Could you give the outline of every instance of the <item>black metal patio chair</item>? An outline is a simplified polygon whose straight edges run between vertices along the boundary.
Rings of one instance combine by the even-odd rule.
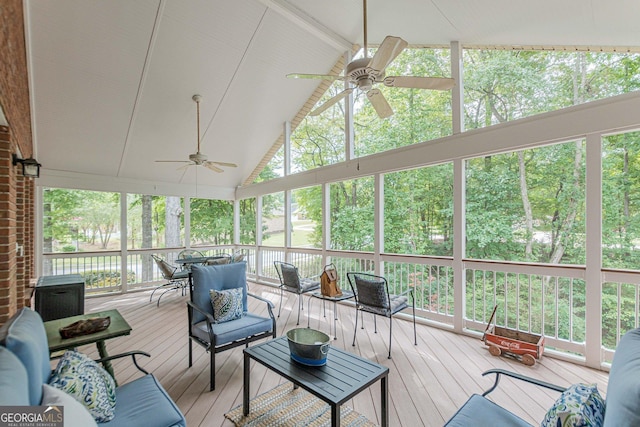
[[[302,295],[320,288],[320,281],[312,278],[301,278],[298,272],[298,268],[292,264],[280,261],[274,261],[274,266],[280,279],[280,304],[278,314],[279,318],[281,312],[283,297],[283,290],[298,295],[298,310],[297,325],[299,325],[300,315],[300,311],[303,310],[303,306]]]
[[[173,266],[163,259],[156,255],[151,255],[159,269],[163,277],[167,282],[155,288],[151,294],[150,301],[151,302],[156,291],[160,289],[164,290],[158,299],[157,306],[158,306],[163,295],[171,290],[176,290],[180,289],[183,296],[185,295],[185,290],[188,283],[189,271],[185,270],[179,270],[177,267]]]
[[[366,312],[374,314],[374,333],[377,333],[376,315],[383,316],[389,318],[389,349],[388,358],[391,359],[392,321],[393,315],[409,307],[407,294],[411,294],[413,314],[414,344],[417,345],[417,339],[415,317],[415,301],[412,287],[399,294],[390,294],[387,280],[384,277],[366,273],[360,273],[348,272],[347,277],[350,285],[354,294],[356,303],[356,311],[354,337],[352,345],[355,346],[358,318],[358,310],[361,314],[362,329],[364,329],[363,313]]]

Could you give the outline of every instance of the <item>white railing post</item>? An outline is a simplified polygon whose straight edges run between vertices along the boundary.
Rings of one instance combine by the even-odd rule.
[[[384,251],[384,175],[377,173],[374,177],[374,269],[376,275],[383,275],[384,271],[384,267],[381,260],[381,255]]]

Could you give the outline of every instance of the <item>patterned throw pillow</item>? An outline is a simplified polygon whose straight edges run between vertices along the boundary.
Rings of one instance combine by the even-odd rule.
[[[243,288],[234,288],[232,289],[218,291],[216,290],[211,290],[210,293],[211,302],[213,307],[213,315],[215,323],[221,323],[237,319],[243,316]]]
[[[66,351],[58,363],[49,381],[50,385],[62,390],[73,397],[85,406],[96,421],[102,423],[112,420],[115,414],[116,397],[115,392],[115,383],[112,377],[97,363],[84,354],[73,351]]]
[[[574,384],[567,389],[556,401],[552,408],[548,411],[544,419],[541,424],[541,427],[598,427],[603,425],[605,409],[605,403],[602,397],[599,393],[595,384]]]

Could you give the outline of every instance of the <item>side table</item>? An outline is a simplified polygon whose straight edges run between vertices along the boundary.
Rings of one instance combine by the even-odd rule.
[[[347,300],[354,297],[353,291],[342,290],[342,295],[333,297],[325,296],[319,291],[315,291],[309,294],[312,298],[321,299],[323,303],[324,316],[326,318],[325,301],[333,302],[334,328],[334,340],[337,340],[337,302]],[[307,327],[310,328],[310,313],[311,297],[308,300],[308,312],[307,310],[308,323]],[[329,323],[329,331],[331,335],[331,323]]]

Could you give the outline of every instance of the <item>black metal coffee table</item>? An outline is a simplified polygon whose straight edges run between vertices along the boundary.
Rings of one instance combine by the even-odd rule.
[[[334,347],[329,350],[326,365],[318,367],[311,367],[299,364],[291,360],[286,335],[249,348],[244,349],[244,369],[243,412],[245,416],[249,414],[250,380],[250,358],[256,361],[300,387],[327,403],[331,406],[331,426],[340,426],[340,409],[341,405],[377,381],[381,380],[381,427],[389,426],[388,401],[388,368],[353,354]]]

